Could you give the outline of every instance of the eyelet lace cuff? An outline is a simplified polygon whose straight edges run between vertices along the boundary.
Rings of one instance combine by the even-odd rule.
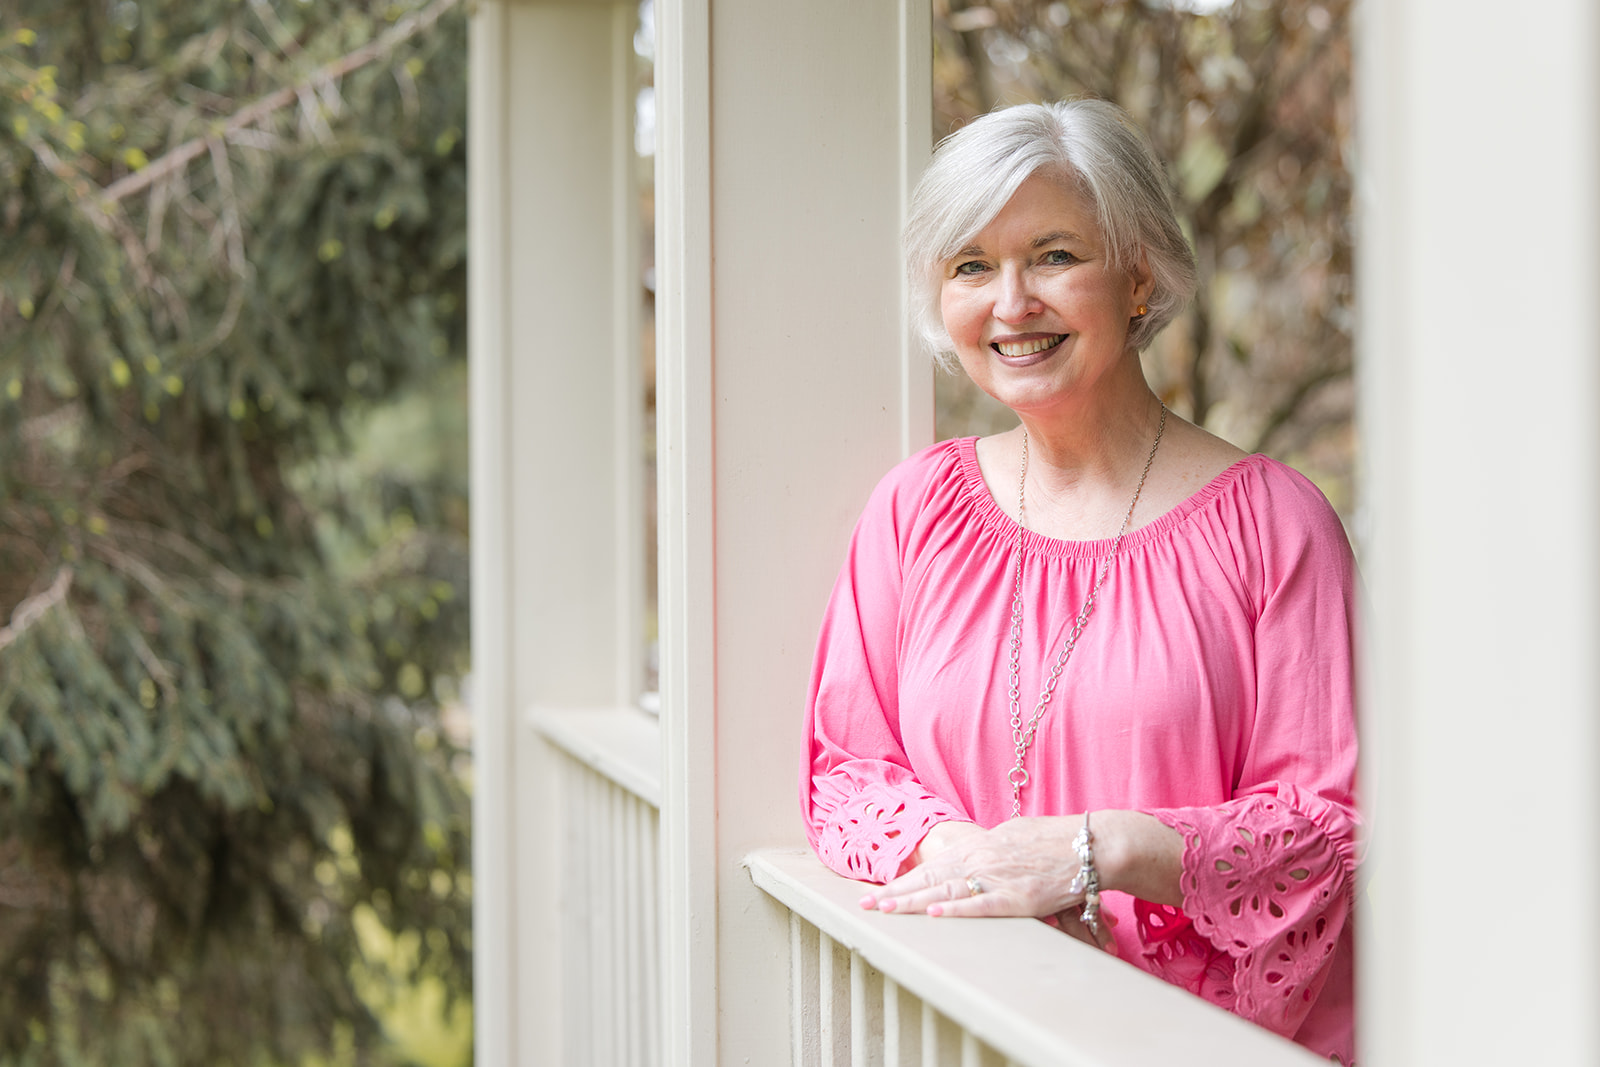
[[[1216,1003],[1287,1036],[1293,1036],[1320,992],[1351,905],[1354,826],[1332,807],[1321,813],[1334,826],[1326,827],[1278,797],[1256,795],[1216,808],[1177,809],[1150,813],[1183,835],[1183,913],[1146,904],[1136,911],[1149,958],[1176,980]],[[1232,959],[1231,982],[1221,982],[1228,960]]]
[[[934,825],[947,820],[967,818],[956,807],[926,792],[908,778],[909,791],[901,792],[886,784],[849,782],[839,783],[833,777],[813,780],[813,802],[814,848],[824,864],[843,876],[882,884],[895,878],[905,859]]]

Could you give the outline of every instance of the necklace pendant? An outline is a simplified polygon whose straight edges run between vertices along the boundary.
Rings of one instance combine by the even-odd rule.
[[[1027,749],[1032,745],[1037,728],[1049,706],[1056,686],[1094,609],[1100,590],[1119,551],[1164,434],[1167,412],[1163,403],[1155,436],[1121,526],[1076,617],[1074,625],[1061,651],[1051,668],[1031,717],[1024,722],[1020,705],[1020,670],[1021,632],[1024,620],[1024,606],[1022,592],[1026,474],[1028,465],[1028,438],[1025,428],[1022,437],[1022,456],[1019,475],[1012,614],[1011,619],[1009,678],[1010,718],[1016,757],[1015,765],[1006,776],[1013,793],[1012,813],[1014,817],[1021,814],[1020,794],[1031,778],[1024,765]],[[1086,908],[1086,921],[1093,922]]]

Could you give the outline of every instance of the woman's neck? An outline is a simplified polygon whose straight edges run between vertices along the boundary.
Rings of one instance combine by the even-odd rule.
[[[1074,413],[1018,413],[1023,425],[997,441],[986,466],[991,490],[1005,511],[1017,518],[1018,477],[1024,469],[1024,432],[1027,437],[1023,524],[1037,532],[1072,541],[1114,537],[1151,453],[1161,421],[1162,403],[1140,380],[1140,389],[1124,401]]]
[[[1161,418],[1162,403],[1146,388],[1131,401],[1112,408],[1102,407],[1067,418],[1038,417],[1020,413],[1021,430],[1027,433],[1029,456],[1029,483],[1047,489],[1107,478],[1115,482],[1125,481],[1128,467],[1142,464],[1148,454]]]

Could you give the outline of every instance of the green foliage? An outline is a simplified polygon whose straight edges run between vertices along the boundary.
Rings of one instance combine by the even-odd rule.
[[[0,17],[0,622],[0,806],[0,1064],[283,1064],[344,1043],[363,1063],[385,1060],[383,1035],[352,981],[364,958],[352,917],[360,906],[410,945],[395,977],[430,976],[463,993],[470,973],[467,807],[437,704],[466,666],[466,506],[459,471],[357,453],[379,412],[458,379],[465,343],[465,16],[451,3],[271,0],[13,0]]]

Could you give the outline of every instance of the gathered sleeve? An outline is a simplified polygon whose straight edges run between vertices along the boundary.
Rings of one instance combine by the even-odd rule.
[[[1255,545],[1238,544],[1239,566],[1259,610],[1255,630],[1255,706],[1230,801],[1212,806],[1162,809],[1149,812],[1183,836],[1182,912],[1139,901],[1135,914],[1154,970],[1223,1006],[1285,1036],[1295,1036],[1337,965],[1348,966],[1348,951],[1337,952],[1352,907],[1357,857],[1355,675],[1357,581],[1352,557],[1339,520],[1312,486],[1293,483],[1276,485],[1268,500],[1256,502]]]
[[[903,483],[891,476],[879,485],[857,525],[825,614],[811,680],[806,716],[808,747],[800,773],[800,803],[808,837],[822,862],[842,876],[881,883],[891,880],[929,829],[941,821],[968,818],[960,805],[931,794],[912,773],[899,728],[898,642],[904,538],[910,521]]]

